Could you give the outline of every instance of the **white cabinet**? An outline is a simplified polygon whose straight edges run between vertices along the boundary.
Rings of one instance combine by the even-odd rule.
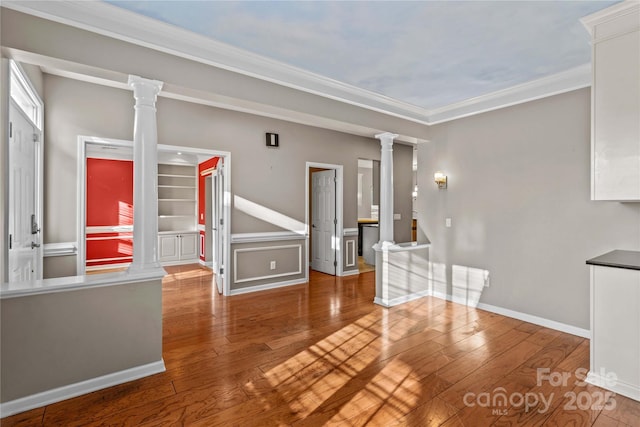
[[[591,270],[591,342],[590,371],[586,381],[630,398],[640,401],[640,252],[628,251],[613,251],[589,261]]]
[[[166,233],[158,235],[159,262],[167,264],[175,264],[193,262],[197,261],[197,248],[198,236],[196,232],[188,232],[186,233]]]
[[[640,201],[640,2],[623,2],[582,19],[592,36],[593,51],[592,66],[593,77],[592,92],[591,199],[596,200]]]

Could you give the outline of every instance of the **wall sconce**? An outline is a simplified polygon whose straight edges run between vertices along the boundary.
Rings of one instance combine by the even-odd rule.
[[[444,173],[440,172],[436,172],[434,175],[434,179],[439,189],[446,189],[447,187],[447,177]]]

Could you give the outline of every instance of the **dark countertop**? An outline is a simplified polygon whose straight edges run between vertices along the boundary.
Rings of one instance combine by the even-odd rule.
[[[586,261],[587,264],[591,265],[612,267],[636,270],[640,270],[640,251],[615,250]]]

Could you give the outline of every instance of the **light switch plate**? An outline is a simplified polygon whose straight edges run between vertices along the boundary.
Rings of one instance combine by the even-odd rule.
[[[452,219],[450,218],[446,218],[445,221],[445,226],[448,228],[452,226]]]

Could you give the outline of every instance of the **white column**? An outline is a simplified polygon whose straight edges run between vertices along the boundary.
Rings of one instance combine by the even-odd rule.
[[[393,213],[394,209],[393,202],[393,141],[399,135],[386,132],[374,136],[379,139],[381,144],[380,181],[379,231],[380,235],[380,240],[379,245],[386,246],[393,244],[394,231],[393,224]]]
[[[133,151],[134,177],[133,206],[134,221],[133,242],[133,260],[129,270],[136,271],[160,267],[157,248],[158,234],[158,205],[157,182],[157,140],[156,103],[157,95],[163,86],[162,82],[129,75],[128,85],[133,88],[135,102],[134,138]]]

